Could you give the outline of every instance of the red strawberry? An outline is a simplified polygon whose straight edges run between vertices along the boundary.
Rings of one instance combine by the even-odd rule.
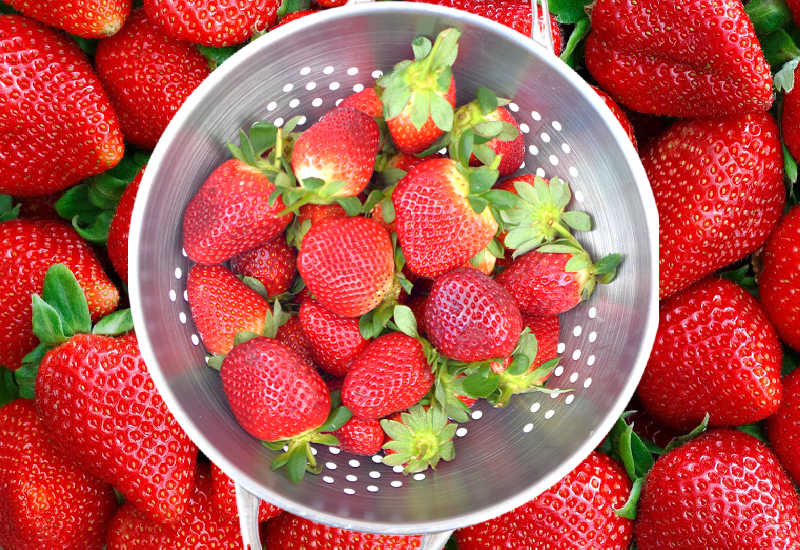
[[[131,335],[119,338],[78,333],[65,343],[49,351],[42,360],[36,381],[36,408],[56,450],[75,461],[86,471],[115,486],[130,501],[156,522],[175,522],[182,514],[192,490],[197,449],[183,431],[167,408],[154,386],[141,356],[135,336]]]
[[[14,15],[1,15],[0,20],[0,102],[3,106],[0,115],[0,192],[17,196],[36,196],[62,190],[89,176],[103,172],[119,163],[124,153],[124,148],[118,120],[110,103],[84,54],[73,40],[33,20]],[[72,3],[64,5],[66,9],[75,9]]]
[[[276,21],[279,0],[248,0],[244,2],[228,0],[204,0],[200,2],[187,0],[145,0],[144,6],[149,18],[160,26],[164,32],[175,38],[214,47],[230,46],[244,42],[255,33],[265,30]]]
[[[230,268],[233,273],[258,279],[265,287],[270,298],[288,292],[296,273],[296,255],[293,249],[289,247],[284,239],[276,238],[268,243],[233,256],[230,261]]]
[[[769,438],[771,444],[782,464],[788,471],[797,484],[800,480],[800,370],[796,370],[782,379],[784,393],[782,402],[776,414],[769,418],[767,423]]]
[[[440,158],[427,160],[413,168],[399,183],[392,195],[392,200],[396,215],[397,234],[409,268],[415,274],[425,277],[436,277],[464,264],[488,245],[498,230],[498,225],[489,208],[484,208],[480,214],[469,203],[471,174],[452,159]]]
[[[370,87],[353,94],[343,99],[339,106],[341,108],[353,108],[361,111],[373,118],[383,117],[383,105],[374,88]]]
[[[438,278],[434,284],[424,310],[426,331],[431,342],[439,352],[448,357],[463,362],[476,362],[510,355],[516,346],[522,329],[522,318],[514,300],[504,288],[487,276],[473,269],[457,268]]]
[[[622,466],[604,454],[593,452],[566,476],[552,487],[531,501],[494,519],[457,530],[456,535],[459,550],[492,550],[498,548],[525,548],[531,550],[558,548],[595,548],[607,550],[626,550],[630,545],[633,533],[633,522],[615,514],[615,510],[624,507],[631,489],[631,484]]]
[[[357,317],[373,309],[383,301],[394,285],[394,254],[391,240],[385,229],[372,219],[361,217],[335,217],[324,219],[313,225],[303,239],[297,259],[297,268],[307,287],[319,304],[337,315],[347,317]]]
[[[128,284],[128,244],[131,216],[138,190],[145,168],[143,167],[132,181],[126,188],[122,195],[115,211],[109,227],[107,245],[108,255],[115,270],[123,281]]]
[[[342,317],[328,311],[311,298],[303,302],[300,311],[299,317],[303,332],[309,343],[313,362],[326,372],[334,376],[341,377],[346,375],[350,361],[362,351],[367,345],[368,341],[363,338],[359,330],[359,319]]]
[[[310,220],[311,225],[327,217],[343,217],[347,215],[346,212],[342,206],[334,203],[321,205],[315,204],[308,204],[301,206],[296,215],[298,223],[303,224],[306,220]]]
[[[425,323],[425,310],[427,303],[428,295],[418,295],[414,294],[405,304],[411,309],[417,322],[417,328],[420,335],[427,338],[427,327]]]
[[[794,158],[800,158],[800,86],[795,86],[792,90],[785,94],[782,107],[781,130],[784,143]],[[800,67],[794,71],[795,84],[800,82]],[[800,17],[800,0],[795,0],[798,9],[791,10],[798,15],[794,18]]]
[[[522,316],[523,326],[528,328],[537,339],[538,351],[531,368],[535,368],[546,362],[556,358],[560,332],[560,320],[558,316],[550,316],[542,317],[524,314]]]
[[[524,160],[526,154],[524,137],[520,131],[518,123],[507,109],[500,106],[486,113],[477,99],[456,110],[453,129],[450,140],[450,157],[461,159],[459,146],[461,138],[466,131],[471,130],[477,135],[491,138],[484,145],[490,149],[495,155],[500,155],[501,159],[497,168],[499,176],[507,176],[517,171]],[[469,166],[478,166],[482,164],[473,152],[469,158]],[[500,127],[487,129],[487,124],[502,123]]]
[[[433,376],[422,346],[416,339],[401,333],[393,332],[381,336],[370,342],[363,352],[356,357],[351,364],[345,379],[341,394],[342,402],[355,416],[365,419],[377,419],[398,411],[406,409],[419,401],[433,385]]]
[[[296,548],[313,548],[317,550],[366,550],[367,548],[385,550],[417,550],[421,542],[423,536],[400,536],[363,533],[341,529],[314,522],[287,513],[267,523],[263,542],[267,548],[285,549]]]
[[[682,434],[660,424],[651,414],[646,411],[637,396],[635,394],[634,397],[626,408],[627,411],[632,411],[630,415],[626,417],[626,422],[632,426],[634,432],[642,438],[650,441],[664,448],[675,438]]]
[[[800,206],[795,206],[779,223],[767,242],[762,257],[762,268],[759,279],[759,296],[765,312],[775,326],[782,341],[795,349],[800,351],[800,245]]]
[[[6,3],[24,15],[43,22],[49,26],[57,27],[75,35],[88,38],[100,38],[115,34],[122,26],[130,11],[131,5],[130,0],[84,0],[73,3],[66,3],[60,0],[7,0]]]
[[[765,418],[777,411],[781,398],[780,376],[782,353],[775,331],[754,298],[735,283],[715,277],[710,277],[662,302],[660,308],[660,320],[655,343],[645,372],[638,388],[638,394],[646,409],[660,422],[677,430],[688,430],[700,423],[706,413],[710,413],[710,426],[744,425]]]
[[[32,330],[31,295],[41,292],[46,271],[52,264],[63,263],[74,273],[85,294],[93,321],[113,312],[119,301],[119,292],[104,272],[93,251],[70,226],[62,222],[45,220],[11,220],[0,223],[0,325],[3,329],[0,333],[0,364],[12,370],[19,368],[23,356],[35,348],[38,341]]]
[[[0,408],[0,519],[0,547],[17,550],[32,550],[42,548],[59,548],[67,550],[99,550],[103,547],[105,530],[116,508],[116,500],[111,486],[85,474],[76,466],[56,452],[46,440],[46,434],[37,417],[33,402],[23,399],[19,399]]]
[[[264,330],[266,314],[271,310],[264,298],[246,285],[222,265],[211,266],[195,265],[190,269],[187,279],[187,294],[192,316],[203,344],[211,354],[226,354],[233,348],[235,335],[243,330],[259,334]]]
[[[718,269],[748,255],[763,244],[782,213],[785,199],[782,168],[783,164],[778,128],[768,112],[713,120],[697,120],[677,122],[643,152],[642,159],[654,193],[659,214],[660,238],[660,294],[663,299]]]
[[[269,197],[276,187],[261,171],[237,159],[230,159],[217,168],[206,180],[187,206],[183,220],[184,248],[191,259],[200,263],[215,264],[226,260],[235,255],[270,241],[282,233],[291,220],[292,214],[277,216],[285,208],[279,197],[270,205]]]
[[[786,0],[786,4],[791,12],[793,16],[794,21],[797,23],[800,19],[800,0]]]
[[[384,440],[384,433],[379,421],[375,419],[367,420],[355,417],[353,417],[340,428],[333,433],[339,440],[341,450],[348,452],[363,455],[373,455],[377,453],[381,450]]]
[[[313,363],[312,349],[311,343],[303,330],[301,321],[299,315],[293,315],[282,325],[278,329],[275,339],[284,344],[309,363]]]
[[[800,506],[790,480],[770,450],[754,437],[737,430],[715,430],[699,437],[659,458],[647,476],[639,503],[635,530],[636,546],[642,550],[660,550],[664,548],[683,548],[687,549],[716,548],[735,549],[750,548],[790,549],[800,547]]]
[[[707,117],[766,111],[772,105],[772,77],[751,23],[739,0],[696,0],[678,3],[655,0],[641,0],[635,3],[624,0],[599,0],[594,4],[591,15],[592,30],[586,41],[586,67],[602,88],[608,91],[624,105],[636,111],[680,117]]]
[[[102,40],[98,45],[95,60],[96,70],[111,99],[119,119],[126,141],[147,149],[152,149],[175,113],[187,97],[209,73],[208,61],[193,45],[167,36],[146,15],[142,8],[133,11],[123,29],[112,37]]]
[[[235,498],[235,482],[229,477],[215,464],[211,462],[211,489],[210,494],[212,507],[226,523],[238,524],[238,512]],[[278,516],[283,510],[263,500],[260,503],[258,511],[258,522],[265,522],[274,517]]]
[[[341,6],[345,5],[347,0],[316,0],[316,3],[320,6],[324,8],[328,8]]]
[[[293,12],[288,14],[283,17],[273,26],[270,28],[276,28],[301,18],[311,14],[316,13],[321,10],[300,10],[302,11]]]
[[[600,96],[618,121],[630,139],[635,149],[638,149],[637,139],[634,133],[634,129],[632,124],[622,109],[613,99],[608,93],[595,86],[591,86],[594,91]]]

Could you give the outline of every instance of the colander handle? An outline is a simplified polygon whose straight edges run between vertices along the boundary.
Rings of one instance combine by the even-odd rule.
[[[239,522],[243,545],[244,550],[260,550],[261,548],[259,532],[258,511],[260,504],[260,499],[249,492],[237,483],[235,487],[236,502],[239,518]]]
[[[531,0],[532,16],[532,26],[531,28],[532,40],[552,54],[554,51],[554,47],[552,31],[550,23],[550,14],[548,0]],[[541,9],[542,23],[539,19]]]
[[[446,532],[436,533],[425,535],[420,545],[419,550],[441,550],[445,545],[453,533],[455,531],[448,531]]]

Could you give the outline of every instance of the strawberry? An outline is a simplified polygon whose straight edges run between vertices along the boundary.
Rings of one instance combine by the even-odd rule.
[[[7,0],[6,3],[24,15],[40,21],[50,26],[59,28],[75,35],[87,38],[100,38],[115,34],[122,26],[130,11],[131,5],[130,0],[83,0],[79,2],[65,3],[60,0]]]
[[[316,2],[320,7],[327,8],[336,7],[345,5],[347,0],[316,0]]]
[[[278,238],[263,245],[235,255],[230,260],[230,269],[235,274],[258,279],[264,286],[270,299],[289,290],[296,274],[296,255],[293,249],[287,245],[284,239]]]
[[[350,361],[362,351],[367,345],[368,341],[363,338],[359,330],[359,319],[342,317],[328,311],[312,299],[304,301],[300,309],[299,317],[303,332],[308,340],[312,358],[314,363],[327,373],[341,378],[346,375]]]
[[[218,515],[228,523],[238,523],[238,512],[236,503],[235,488],[235,482],[229,477],[215,464],[211,462],[211,487],[210,494],[211,504]],[[265,522],[274,517],[278,516],[283,510],[263,500],[260,503],[258,511],[258,522]]]
[[[794,158],[800,158],[800,87],[796,86],[784,95],[781,114],[781,130],[784,144]],[[800,82],[800,69],[795,69],[794,76],[796,82]],[[800,18],[800,1],[796,0],[798,10],[792,10]]]
[[[413,294],[406,304],[411,310],[418,324],[418,331],[421,336],[426,337],[427,335],[427,328],[425,322],[425,310],[427,305],[428,295]]]
[[[46,220],[11,220],[0,223],[0,325],[3,329],[0,333],[0,364],[12,370],[19,368],[23,357],[36,347],[37,340],[32,328],[31,295],[41,292],[46,272],[51,265],[61,263],[67,265],[74,273],[84,291],[92,319],[96,320],[114,310],[119,302],[119,292],[104,272],[94,252],[72,227],[62,222]]]
[[[220,514],[213,501],[212,476],[206,463],[198,463],[195,484],[189,497],[185,512],[175,524],[155,524],[130,503],[124,504],[115,515],[109,528],[106,541],[108,550],[193,550],[201,548],[224,550],[241,550],[242,542],[238,522]]]
[[[188,96],[210,72],[206,58],[192,45],[165,35],[141,8],[133,11],[121,31],[99,42],[95,58],[95,67],[117,113],[126,141],[147,149],[152,149],[175,113]]]
[[[271,180],[259,170],[237,159],[230,159],[213,171],[187,205],[183,220],[184,248],[191,259],[200,263],[215,264],[226,260],[237,254],[268,242],[282,233],[291,220],[292,214],[278,215],[285,208],[279,197],[271,205],[269,199],[275,188]]]
[[[62,190],[89,176],[101,173],[120,162],[124,149],[119,123],[110,102],[85,56],[74,41],[34,20],[14,15],[1,15],[0,20],[0,102],[3,106],[0,116],[0,192],[18,196],[36,196]],[[65,8],[74,9],[74,4],[65,4]]]
[[[650,441],[665,449],[673,439],[682,435],[680,433],[664,426],[660,423],[649,413],[644,409],[638,397],[635,394],[630,403],[626,408],[630,414],[626,417],[626,421],[633,427],[633,431],[642,438]]]
[[[468,161],[469,166],[479,166],[483,162],[491,165],[491,154],[501,156],[497,169],[500,176],[507,176],[517,171],[524,160],[526,152],[524,136],[521,134],[518,123],[506,108],[498,105],[492,93],[487,90],[488,94],[459,108],[455,112],[452,132],[450,138],[450,154],[452,158]],[[466,158],[461,159],[461,141],[468,130],[472,133],[473,140],[477,137],[489,140],[475,148],[488,148],[487,157],[477,158],[474,152]],[[490,100],[484,100],[487,95]]]
[[[264,31],[277,20],[277,13],[280,2],[276,0],[248,0],[244,2],[227,0],[204,0],[199,2],[186,0],[145,0],[144,7],[149,18],[153,21],[167,34],[178,39],[214,47],[223,47],[243,43],[255,33]]]
[[[419,547],[422,540],[422,535],[403,536],[362,533],[329,526],[286,513],[267,523],[263,542],[267,548],[313,548],[317,550],[364,550],[368,549],[393,550],[415,550]]]
[[[302,327],[301,319],[299,315],[293,315],[283,324],[278,328],[275,339],[287,346],[298,355],[309,363],[313,363],[312,346]]]
[[[278,22],[271,27],[270,26],[270,30],[281,26],[311,14],[316,13],[321,10],[308,9],[310,10],[302,10],[295,12],[290,13],[280,18]]]
[[[109,227],[107,245],[108,255],[115,270],[124,283],[128,284],[128,242],[132,210],[141,180],[144,173],[143,167],[129,185],[125,189],[116,208]]]
[[[609,94],[596,86],[591,86],[594,91],[601,97],[606,105],[618,121],[636,149],[638,150],[638,146],[636,137],[634,133],[634,129],[632,124],[622,109]]]
[[[361,217],[335,217],[324,219],[314,224],[303,239],[297,259],[297,268],[307,287],[319,304],[333,313],[345,317],[357,317],[375,308],[388,296],[394,285],[394,254],[391,240],[385,229],[372,219]]]
[[[340,446],[343,451],[367,456],[376,454],[380,451],[384,442],[384,432],[379,421],[375,419],[367,420],[355,417],[353,417],[340,428],[333,433],[340,440]]]
[[[420,400],[433,385],[433,375],[422,346],[416,339],[401,333],[393,332],[381,336],[370,342],[363,352],[353,360],[345,378],[341,395],[342,403],[357,417],[365,419],[378,419],[398,411],[406,409]]]
[[[615,514],[615,510],[624,507],[631,489],[631,483],[621,465],[604,454],[592,452],[584,461],[552,487],[531,501],[499,517],[458,530],[455,535],[459,550],[487,550],[499,548],[524,548],[532,550],[556,548],[601,548],[605,550],[624,550],[630,546],[633,533],[633,522]]]
[[[706,413],[710,413],[710,426],[721,426],[745,424],[766,418],[777,410],[782,396],[780,378],[782,352],[775,331],[754,298],[735,283],[715,277],[710,277],[661,302],[659,325],[654,346],[645,372],[638,388],[638,394],[644,406],[660,423],[680,431],[690,429],[698,424]]]
[[[782,465],[786,468],[796,483],[800,480],[800,369],[795,371],[783,377],[782,381],[784,393],[782,402],[776,414],[767,420],[769,440]]]
[[[723,0],[716,2],[704,0],[676,3],[647,0],[632,3],[625,0],[598,0],[594,5],[591,14],[592,29],[586,41],[585,56],[586,67],[602,88],[608,91],[626,107],[641,112],[681,117],[708,117],[767,111],[772,103],[772,77],[751,23],[739,0]]]
[[[433,45],[427,38],[421,36],[416,38],[412,44],[415,59],[403,61],[395,65],[392,71],[377,80],[378,94],[383,103],[383,114],[394,144],[400,151],[408,153],[419,153],[431,146],[443,133],[452,130],[456,90],[455,81],[451,74],[451,68],[457,56],[460,31],[451,28],[440,32]]]
[[[503,287],[487,276],[473,269],[457,268],[436,279],[424,309],[426,331],[431,342],[439,352],[448,357],[463,362],[475,362],[510,355],[516,346],[522,329],[522,318],[513,298]]]
[[[47,441],[46,433],[37,417],[33,403],[23,398],[0,407],[0,519],[0,547],[17,550],[32,550],[42,548],[59,548],[71,550],[99,550],[103,547],[105,530],[116,508],[116,500],[111,486],[84,473],[76,466],[55,451]]]
[[[192,316],[203,344],[211,354],[226,354],[233,348],[235,335],[243,330],[260,334],[264,329],[266,316],[270,309],[269,305],[263,297],[242,282],[226,268],[220,265],[211,266],[195,265],[190,269],[187,279],[187,295]]]
[[[782,213],[785,201],[782,152],[777,125],[767,112],[712,120],[678,121],[643,151],[642,160],[654,193],[659,215],[660,296],[664,298],[722,267],[747,256],[764,243]]]
[[[767,241],[761,258],[762,264],[759,280],[759,297],[764,310],[774,325],[782,341],[795,349],[800,351],[800,249],[797,244],[800,240],[800,206],[795,206],[780,222]]]
[[[37,412],[57,451],[73,460],[87,472],[115,486],[126,498],[156,522],[175,522],[182,514],[192,490],[197,449],[168,410],[154,386],[140,353],[134,334],[118,338],[93,334],[77,334],[66,342],[48,352],[42,360],[36,381],[35,398]]]
[[[538,350],[536,356],[531,365],[531,369],[536,368],[553,359],[557,358],[557,349],[559,341],[560,331],[560,320],[558,316],[548,316],[542,317],[525,314],[522,314],[522,320],[523,326],[527,328],[536,337]]]
[[[55,205],[61,196],[58,192],[45,195],[40,195],[33,197],[23,197],[15,198],[13,202],[19,203],[20,208],[17,217],[27,219],[37,219],[62,220],[57,211]],[[12,218],[1,218],[4,220]]]
[[[374,88],[370,87],[353,94],[343,99],[339,106],[341,108],[353,108],[361,111],[373,118],[378,118],[383,116],[383,105]]]
[[[642,550],[651,550],[667,548],[723,548],[730,549],[753,548],[788,549],[800,546],[800,506],[790,480],[770,450],[754,437],[737,430],[714,430],[703,435],[659,458],[647,476],[639,503],[635,531],[636,546]]]

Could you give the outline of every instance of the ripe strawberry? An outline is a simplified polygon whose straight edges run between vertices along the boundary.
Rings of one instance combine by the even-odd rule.
[[[316,0],[316,3],[320,6],[324,8],[328,8],[341,6],[345,5],[347,0]]]
[[[270,299],[289,290],[296,273],[296,255],[293,249],[289,247],[284,239],[276,238],[268,243],[233,256],[230,261],[230,268],[233,273],[258,279],[265,287]]]
[[[219,516],[223,520],[227,523],[231,523],[238,524],[238,513],[235,494],[235,482],[229,477],[215,464],[211,462],[211,487],[210,494],[211,504],[214,510]],[[258,511],[258,522],[265,522],[274,517],[278,516],[283,510],[263,500],[260,503]]]
[[[115,34],[122,26],[130,11],[131,5],[130,0],[84,0],[74,3],[65,3],[60,0],[7,0],[6,3],[24,15],[40,21],[50,26],[59,28],[75,35],[87,38],[100,38]]]
[[[111,483],[150,518],[158,522],[175,522],[183,513],[192,490],[197,449],[168,410],[153,384],[140,353],[136,338],[132,334],[119,338],[87,334],[76,334],[65,343],[49,351],[42,360],[36,381],[35,396],[37,412],[57,451],[73,460],[87,472]]]
[[[287,346],[298,355],[309,363],[314,363],[311,344],[303,329],[299,315],[293,315],[282,325],[278,329],[275,339]]]
[[[419,547],[422,540],[422,535],[403,536],[386,535],[363,533],[341,529],[314,522],[285,512],[277,518],[267,523],[262,542],[268,548],[313,548],[317,550],[363,550],[370,548],[385,550],[415,550]]]
[[[96,320],[115,310],[119,300],[119,292],[104,272],[93,251],[71,226],[59,221],[41,220],[11,220],[0,223],[0,325],[3,329],[0,333],[0,364],[11,370],[19,368],[23,356],[35,348],[38,341],[32,330],[31,295],[41,292],[46,271],[52,264],[63,263],[73,272],[84,291],[92,318]]]
[[[450,141],[450,157],[460,159],[460,141],[465,132],[471,130],[476,136],[491,137],[484,145],[490,149],[495,155],[500,155],[501,159],[497,168],[499,176],[507,176],[517,171],[524,160],[526,154],[524,137],[520,131],[518,123],[505,107],[499,106],[491,110],[491,106],[486,110],[477,99],[456,109]],[[478,166],[482,164],[473,152],[469,157],[469,166]],[[489,125],[498,122],[502,124],[496,128]]]
[[[753,548],[788,549],[800,546],[800,506],[790,480],[766,445],[749,435],[737,430],[713,430],[659,458],[647,476],[639,503],[635,531],[636,546],[642,550],[670,548],[723,548],[730,549]]]
[[[621,465],[604,454],[592,452],[587,458],[555,485],[531,501],[499,517],[455,531],[459,550],[487,550],[499,548],[525,548],[531,550],[558,548],[601,548],[605,550],[626,550],[630,545],[633,533],[633,522],[615,514],[615,509],[621,509],[626,503],[631,487],[631,483]]]
[[[633,427],[633,431],[642,438],[650,441],[663,448],[664,448],[675,438],[681,436],[680,433],[666,427],[660,423],[648,412],[644,409],[642,403],[635,394],[630,403],[626,408],[626,411],[632,411],[630,415],[626,417],[626,422]]]
[[[523,326],[529,329],[532,334],[536,337],[537,341],[538,349],[536,357],[532,363],[532,369],[540,366],[546,362],[556,358],[560,332],[560,320],[558,316],[550,316],[540,317],[527,314],[522,314],[522,320]]]
[[[301,18],[311,14],[316,13],[321,10],[308,9],[290,13],[281,18],[277,23],[270,28],[270,30],[284,25]]]
[[[384,432],[378,420],[374,419],[367,420],[355,417],[353,417],[340,428],[333,433],[339,439],[340,447],[343,451],[367,456],[376,454],[381,450],[384,440]]]
[[[522,318],[513,298],[504,288],[487,276],[473,269],[457,268],[436,279],[425,306],[425,325],[429,339],[439,352],[448,357],[463,362],[476,362],[510,355],[517,344],[522,328]]]
[[[302,224],[307,220],[311,221],[311,225],[327,217],[343,217],[347,215],[346,212],[342,206],[334,203],[321,205],[317,204],[308,204],[301,206],[296,215],[298,223]]]
[[[800,87],[796,86],[790,91],[785,93],[781,113],[781,132],[784,143],[794,158],[800,158]],[[798,15],[794,18],[800,17],[800,1],[795,0],[798,9],[793,9],[792,12]],[[800,82],[800,69],[796,69],[794,73],[795,82]]]
[[[359,330],[359,319],[342,317],[328,311],[312,299],[304,301],[300,309],[299,317],[303,332],[309,343],[313,362],[327,373],[341,378],[346,375],[350,361],[362,351],[367,345],[368,341],[363,338]]]
[[[347,317],[357,317],[375,308],[386,298],[394,284],[394,254],[391,240],[385,229],[372,219],[361,217],[334,217],[324,219],[313,225],[303,239],[297,259],[297,268],[303,280],[314,297],[323,307],[340,316]]]
[[[167,34],[178,39],[214,47],[221,47],[235,45],[244,42],[254,34],[265,30],[277,20],[277,12],[280,2],[276,0],[248,0],[244,2],[227,0],[204,0],[200,2],[185,0],[145,0],[144,7],[149,18],[157,24]]]
[[[688,430],[695,426],[709,413],[711,426],[725,426],[751,423],[767,417],[777,411],[781,398],[780,376],[782,353],[775,331],[754,298],[735,283],[715,277],[710,277],[661,302],[659,325],[655,343],[645,372],[638,388],[638,394],[644,406],[658,421],[677,430]]]
[[[596,86],[591,86],[594,91],[600,96],[618,121],[630,139],[635,149],[638,149],[637,139],[634,133],[634,129],[632,124],[622,109],[609,94]]]
[[[95,68],[114,105],[126,141],[147,149],[152,149],[175,113],[187,97],[209,73],[208,61],[193,45],[167,36],[147,16],[142,8],[133,11],[121,31],[98,44],[95,60]]]
[[[591,15],[592,32],[587,36],[585,61],[588,70],[601,86],[627,107],[640,112],[681,117],[709,117],[766,111],[772,105],[772,77],[751,23],[739,0],[723,0],[716,2],[697,0],[679,3],[645,0],[632,3],[625,0],[600,0],[594,4]]]
[[[184,247],[190,259],[205,264],[215,264],[226,260],[237,254],[268,242],[282,233],[291,220],[292,214],[278,215],[285,207],[279,197],[270,205],[269,197],[276,187],[261,171],[237,159],[230,159],[213,171],[186,207],[183,221]]]
[[[649,145],[641,157],[654,193],[659,214],[660,238],[660,295],[664,298],[722,267],[748,255],[764,243],[783,211],[785,196],[782,167],[783,163],[777,126],[769,113],[758,113],[721,119],[682,121],[675,124]]]
[[[99,550],[103,547],[105,530],[116,508],[116,501],[111,486],[85,474],[76,466],[56,452],[46,440],[46,434],[37,416],[33,402],[23,399],[19,399],[0,408],[0,519],[0,547],[17,550],[45,548],[59,548],[71,550]]]
[[[423,337],[427,337],[427,327],[425,323],[425,311],[427,304],[428,295],[423,295],[413,294],[405,304],[411,309],[417,322],[418,333]]]
[[[365,419],[378,419],[398,411],[406,409],[419,401],[433,385],[433,374],[427,362],[424,350],[419,341],[402,333],[393,332],[381,336],[370,342],[363,352],[353,360],[344,381],[341,396],[342,402],[355,416]]]
[[[353,94],[343,99],[339,106],[341,108],[353,108],[361,111],[373,118],[383,117],[383,105],[374,88],[370,87]]]
[[[800,481],[800,370],[796,370],[782,379],[784,393],[782,402],[776,414],[767,420],[769,440],[782,465],[786,468],[796,483]]]
[[[0,192],[18,196],[36,196],[62,190],[89,176],[103,172],[119,163],[125,151],[118,121],[110,102],[85,56],[74,41],[31,19],[14,15],[1,15],[0,20],[0,102],[3,106],[0,115]],[[69,9],[75,8],[73,3],[63,5]]]
[[[780,222],[767,241],[761,260],[762,267],[759,279],[759,296],[765,312],[774,325],[782,341],[795,349],[800,351],[800,246],[800,206],[795,206]]]
[[[122,195],[115,211],[109,227],[107,246],[108,255],[115,270],[124,283],[128,284],[128,244],[131,216],[138,190],[145,168],[143,167],[132,181],[126,188]]]
[[[489,208],[484,208],[481,213],[476,212],[470,203],[470,180],[479,172],[469,172],[450,158],[429,159],[414,167],[399,183],[392,195],[392,202],[395,210],[397,235],[409,269],[418,276],[434,278],[464,264],[488,245],[498,230],[498,224]]]

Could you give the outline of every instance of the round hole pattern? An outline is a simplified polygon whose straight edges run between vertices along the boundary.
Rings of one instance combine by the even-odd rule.
[[[294,98],[289,101],[289,107],[292,108],[296,108],[299,106],[300,102],[300,100],[296,98]]]
[[[284,93],[287,93],[292,91],[294,87],[292,83],[288,83],[284,85],[282,89]]]
[[[353,92],[358,93],[364,90],[365,88],[363,84],[359,83],[353,86]]]
[[[274,101],[270,101],[267,105],[267,110],[270,112],[274,111],[277,107],[278,106],[276,102]]]
[[[337,447],[329,447],[329,451],[331,454],[338,455],[341,451],[341,449]]]
[[[467,435],[468,431],[466,427],[461,426],[456,430],[456,434],[454,434],[458,437],[463,437]]]
[[[312,106],[315,107],[319,107],[321,106],[323,102],[322,98],[318,97],[312,100]]]
[[[170,289],[169,293],[169,297],[170,301],[175,302],[177,299],[177,294],[175,290],[174,289]]]
[[[304,67],[300,69],[299,74],[303,76],[309,75],[311,71],[311,67],[307,66],[304,66]]]
[[[187,316],[185,312],[180,312],[178,316],[181,324],[186,324],[187,320]]]
[[[316,82],[312,81],[311,81],[306,84],[305,89],[309,91],[314,90],[317,86]]]
[[[525,122],[519,124],[520,132],[523,134],[527,134],[530,132],[530,128]]]
[[[360,465],[360,461],[359,461],[356,459],[350,459],[348,462],[349,465],[353,468],[358,468]]]
[[[424,480],[426,476],[425,475],[424,473],[416,473],[418,474],[414,474],[413,479],[419,481],[420,481]]]
[[[358,477],[352,474],[349,474],[345,476],[346,479],[351,482],[355,482],[358,481]]]
[[[541,404],[537,402],[531,405],[530,410],[531,413],[535,413],[539,411],[541,407]]]
[[[532,423],[528,423],[524,425],[523,430],[524,433],[528,433],[532,431],[533,427],[534,427]]]
[[[343,491],[345,494],[352,495],[356,493],[357,492],[353,489],[348,487],[349,488],[344,488]]]

